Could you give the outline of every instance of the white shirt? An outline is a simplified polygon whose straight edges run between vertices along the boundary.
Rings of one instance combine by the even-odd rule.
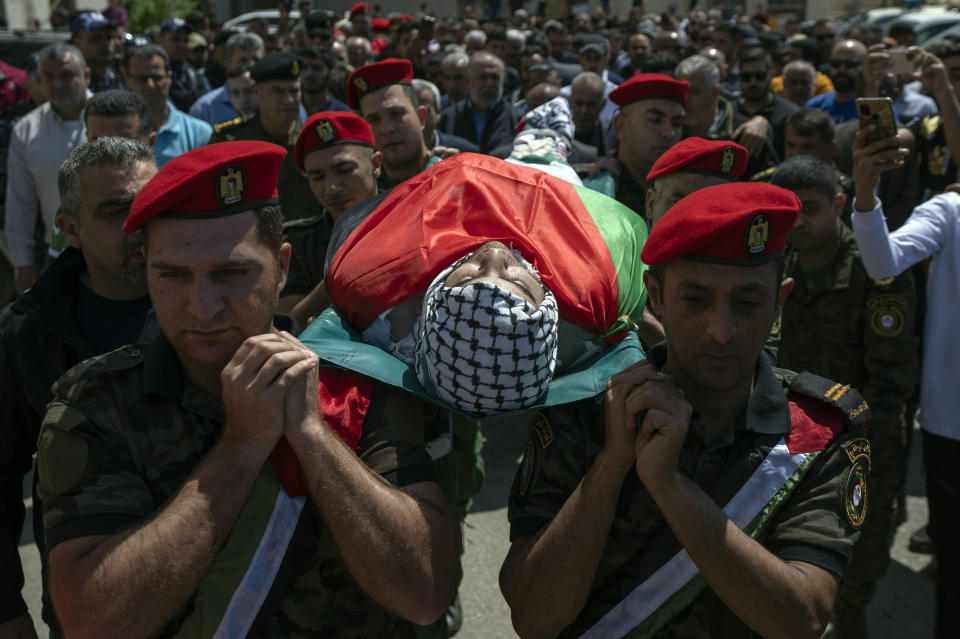
[[[960,394],[958,384],[960,377],[960,340],[956,335],[960,310],[960,194],[945,193],[933,197],[917,207],[901,228],[889,234],[880,204],[873,210],[865,213],[854,210],[852,217],[853,228],[864,265],[872,278],[881,279],[897,275],[916,263],[932,257],[926,288],[927,310],[924,326],[924,347],[922,368],[920,424],[930,433],[960,441]]]
[[[60,202],[57,179],[60,166],[72,149],[86,142],[85,131],[82,120],[66,121],[61,119],[48,102],[31,111],[17,122],[13,129],[8,150],[5,237],[11,260],[16,267],[34,265],[34,234],[38,210],[43,220],[46,240],[49,244]]]

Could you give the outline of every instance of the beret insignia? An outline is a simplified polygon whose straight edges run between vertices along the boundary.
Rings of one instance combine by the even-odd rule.
[[[361,93],[366,92],[368,86],[364,78],[358,75],[355,75],[353,81],[353,82],[356,87]]]
[[[723,149],[719,168],[720,172],[726,174],[730,172],[733,167],[735,159],[735,152],[733,146],[728,146]]]
[[[236,203],[242,200],[244,189],[244,177],[242,169],[238,166],[227,166],[219,174],[216,186],[216,193],[218,201],[224,205],[228,205]]]
[[[321,141],[325,143],[332,141],[336,136],[334,128],[331,122],[326,119],[320,119],[316,125],[316,132]]]
[[[769,219],[766,215],[760,214],[754,218],[748,229],[744,239],[744,247],[748,255],[758,255],[764,252],[769,241],[770,223]]]

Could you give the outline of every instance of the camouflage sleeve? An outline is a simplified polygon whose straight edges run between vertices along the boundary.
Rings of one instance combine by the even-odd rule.
[[[867,479],[870,463],[870,446],[861,429],[849,425],[819,456],[772,522],[764,537],[764,545],[782,560],[800,561],[820,567],[842,579],[867,511]]]
[[[871,409],[874,429],[881,422],[888,420],[898,420],[904,404],[913,392],[920,374],[919,349],[916,324],[917,298],[913,277],[909,270],[895,277],[873,282],[867,293],[863,339],[864,347],[864,366],[868,374],[866,385],[859,389]]]
[[[425,449],[424,423],[418,400],[407,392],[377,383],[365,418],[357,453],[365,464],[395,486],[400,487],[424,481],[436,481],[433,469],[433,463]]]
[[[530,424],[529,437],[511,489],[508,507],[511,540],[535,534],[555,517],[583,478],[599,451],[602,442],[588,440],[589,429],[603,430],[603,408],[592,400],[586,400],[577,404],[546,408],[534,416]]]
[[[63,541],[88,535],[106,535],[150,516],[156,508],[150,489],[136,465],[119,424],[113,423],[111,417],[117,414],[115,405],[101,411],[82,410],[64,401],[55,399],[49,407],[43,422],[38,443],[38,461],[39,491],[43,501],[44,526],[49,549]]]

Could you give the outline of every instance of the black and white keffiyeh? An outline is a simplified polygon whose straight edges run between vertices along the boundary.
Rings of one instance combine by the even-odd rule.
[[[556,362],[558,312],[556,300],[551,292],[544,287],[545,296],[539,307],[489,282],[477,282],[461,287],[447,287],[445,283],[451,272],[473,255],[462,258],[438,275],[428,289],[424,299],[416,346],[416,373],[423,386],[462,412],[479,418],[531,406],[545,391],[552,378]],[[534,272],[532,266],[521,260],[530,271]]]

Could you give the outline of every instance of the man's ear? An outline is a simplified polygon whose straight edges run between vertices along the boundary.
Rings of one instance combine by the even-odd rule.
[[[623,128],[623,118],[622,114],[618,111],[615,116],[613,121],[614,129],[618,139],[621,143],[625,141],[623,139],[623,135],[621,132]]]
[[[421,104],[416,110],[420,123],[421,131],[425,126],[428,113],[427,108]]]
[[[657,317],[662,317],[662,288],[659,282],[648,269],[643,274],[644,283],[647,290],[647,299],[649,304]]]
[[[152,149],[154,145],[156,140],[157,134],[156,130],[150,134],[149,141],[149,145]]]
[[[794,285],[794,281],[793,278],[787,277],[781,282],[779,291],[777,297],[776,311],[775,315],[779,317],[782,311],[783,306],[791,291]]]
[[[652,217],[651,212],[654,210],[656,202],[656,189],[652,186],[647,189],[645,196],[645,214],[648,222],[652,222]]]
[[[833,205],[835,215],[839,218],[843,215],[844,206],[846,199],[845,193],[838,193],[834,196]]]
[[[278,291],[281,291],[285,287],[291,258],[292,248],[290,244],[285,242],[281,245],[278,257],[278,261],[280,281]]]
[[[82,243],[78,232],[79,222],[77,218],[61,212],[57,214],[55,221],[57,226],[65,235],[67,240],[72,247],[82,250]]]
[[[380,178],[382,170],[382,154],[380,151],[376,151],[371,155],[371,160],[373,171],[373,175],[376,180]]]

